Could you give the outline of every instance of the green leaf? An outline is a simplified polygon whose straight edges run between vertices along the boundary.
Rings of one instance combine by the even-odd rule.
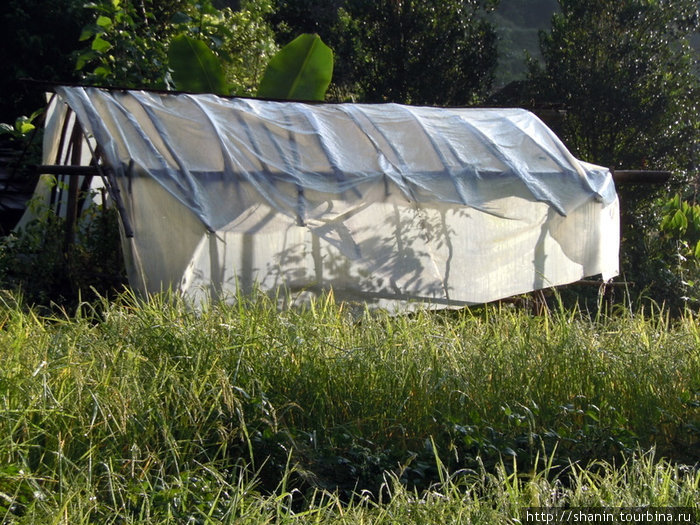
[[[23,120],[25,121],[18,122],[17,125],[17,131],[23,135],[29,133],[35,129],[35,128],[34,124],[33,124],[27,120]]]
[[[205,43],[183,34],[173,39],[170,44],[168,51],[168,58],[173,80],[178,90],[199,93],[213,93],[223,95],[227,95],[229,91],[225,78],[221,62],[217,56],[207,47]]]
[[[92,26],[87,26],[82,29],[82,31],[79,40],[80,42],[88,40],[93,37],[96,33],[96,32]]]
[[[171,24],[181,24],[188,23],[192,20],[190,16],[183,12],[177,12],[172,16],[171,20]]]
[[[96,24],[102,28],[107,29],[107,30],[111,28],[113,24],[112,20],[108,17],[102,15],[97,18]]]
[[[112,46],[110,43],[99,36],[96,36],[92,44],[91,49],[99,53],[104,53],[108,51]]]
[[[45,109],[46,108],[40,108],[32,112],[32,113],[29,117],[29,121],[33,121],[32,122],[39,116],[44,113]]]
[[[323,43],[318,35],[302,34],[284,47],[271,59],[266,69],[258,90],[258,97],[277,99],[306,100],[323,100],[333,74],[333,54],[330,48]]]
[[[697,259],[700,260],[700,240],[696,245],[695,247],[694,254]]]
[[[97,54],[95,51],[90,50],[90,51],[85,52],[78,56],[75,69],[78,71],[82,70],[88,62],[96,58]]]
[[[97,76],[102,78],[106,78],[110,75],[112,74],[112,70],[110,68],[103,66],[98,66],[93,72],[93,74]]]
[[[695,204],[691,206],[687,215],[690,225],[695,232],[700,232],[700,205]]]
[[[688,221],[686,215],[679,209],[674,214],[670,224],[671,228],[677,232],[683,233],[687,229]]]

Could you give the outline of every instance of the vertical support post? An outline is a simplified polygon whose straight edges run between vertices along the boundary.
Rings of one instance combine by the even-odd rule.
[[[78,197],[80,185],[77,177],[69,177],[68,197],[66,213],[65,238],[64,252],[68,254],[71,249],[75,239],[75,229],[78,217]],[[76,118],[70,141],[71,155],[70,165],[80,165],[82,150],[82,132]]]

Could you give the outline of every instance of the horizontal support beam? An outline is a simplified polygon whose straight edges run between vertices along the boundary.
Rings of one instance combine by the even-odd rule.
[[[611,281],[587,280],[584,279],[571,283],[571,285],[577,285],[594,286],[600,287],[602,286],[607,287],[611,286],[616,287],[635,286],[633,282],[621,281]]]
[[[35,167],[38,174],[63,175],[66,176],[99,176],[100,174],[96,166],[83,166],[61,165],[40,165]]]
[[[95,165],[87,166],[65,165],[37,165],[35,171],[39,174],[46,174],[71,177],[88,176],[104,177],[108,180],[107,184],[107,188],[117,207],[118,212],[122,220],[126,237],[130,238],[134,236],[119,190],[113,179],[113,172],[106,166]],[[77,179],[71,179],[72,182]]]
[[[669,181],[673,173],[669,171],[651,170],[611,170],[614,182],[619,185],[626,184],[664,184]]]
[[[669,181],[672,175],[671,171],[647,170],[611,170],[614,181],[616,185],[634,184],[664,184]],[[100,170],[95,166],[50,165],[40,165],[35,167],[38,174],[46,174],[68,176],[101,176]]]
[[[673,172],[667,171],[643,170],[611,170],[614,182],[617,184],[665,184],[671,177]],[[47,165],[40,165],[35,167],[38,174],[47,174],[73,176],[99,176],[100,172],[96,166]]]

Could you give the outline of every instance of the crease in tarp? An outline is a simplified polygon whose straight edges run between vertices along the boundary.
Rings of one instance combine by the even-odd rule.
[[[341,106],[363,132],[370,142],[374,147],[379,165],[382,175],[394,182],[407,198],[409,202],[416,202],[417,198],[413,192],[405,175],[405,164],[400,154],[394,144],[386,137],[385,133],[370,120],[360,105],[348,105],[346,106]],[[365,124],[360,122],[355,112],[360,113],[387,144],[398,161],[398,163],[392,162],[384,152],[374,134],[369,132],[369,128]]]
[[[448,167],[448,163],[444,155],[436,143],[436,138],[429,134],[424,124],[419,117],[412,112],[408,107],[402,108],[415,120],[427,140],[432,147],[438,157],[442,162],[445,167],[446,172],[453,184],[456,192],[462,204],[467,205],[475,205],[469,202],[469,198],[464,193],[461,187],[455,179],[453,171]],[[448,147],[452,153],[453,151],[448,141],[442,141],[448,144]],[[470,168],[466,166],[465,170],[470,170]],[[454,154],[452,158],[457,158]],[[477,204],[475,207],[479,207]]]

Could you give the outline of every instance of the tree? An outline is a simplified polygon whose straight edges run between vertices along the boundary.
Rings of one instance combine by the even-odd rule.
[[[334,50],[336,57],[334,85],[345,96],[352,94],[354,99],[373,102],[389,101],[418,104],[459,105],[473,104],[483,99],[490,88],[497,60],[495,28],[480,15],[496,6],[497,0],[464,1],[460,0],[335,0],[331,1],[313,0],[276,0],[272,24],[279,37],[284,38],[295,32],[317,32]]]
[[[561,12],[553,16],[551,33],[541,33],[540,43],[544,62],[543,69],[534,64],[529,75],[541,101],[564,103],[567,109],[567,118],[563,132],[566,144],[579,156],[611,167],[640,168],[687,168],[690,153],[688,146],[698,133],[698,84],[696,64],[687,37],[699,27],[697,0],[560,0]]]
[[[561,131],[565,144],[580,158],[614,168],[674,169],[673,186],[692,200],[697,189],[700,148],[700,94],[697,61],[687,38],[700,27],[697,0],[560,0],[561,12],[553,16],[551,33],[541,33],[540,43],[544,62],[542,67],[532,64],[529,78],[531,91],[539,101],[565,104],[567,112]],[[682,204],[662,206],[657,193],[621,187],[622,211],[622,268],[638,292],[646,293],[658,301],[678,305],[682,298],[700,298],[700,286],[689,277],[687,265],[679,263],[686,256],[677,248],[684,245],[670,235],[673,230],[683,233],[689,230],[676,228],[685,209]],[[678,216],[679,221],[663,220],[668,213]]]
[[[83,0],[5,0],[0,17],[0,31],[3,36],[3,58],[0,64],[0,122],[14,122],[17,117],[30,114],[45,103],[43,96],[44,88],[30,85],[21,81],[22,77],[45,81],[70,81],[75,79],[73,50],[75,50],[82,25],[87,23],[87,14],[82,10]]]
[[[272,11],[271,0],[240,0],[238,10],[227,9],[221,10],[226,14],[224,23],[230,30],[230,36],[220,48],[225,52],[226,62],[224,68],[227,80],[231,85],[234,93],[240,95],[253,96],[256,92],[262,76],[269,61],[279,48],[275,41],[275,35],[266,18]]]
[[[89,44],[78,57],[77,67],[83,74],[83,80],[88,83],[129,87],[166,88],[172,85],[168,73],[167,47],[175,36],[185,34],[199,39],[224,61],[226,81],[233,86],[234,94],[249,95],[254,93],[267,62],[277,49],[272,31],[264,19],[271,9],[270,0],[242,0],[236,3],[239,9],[235,11],[229,7],[215,8],[211,0],[171,0],[164,2],[152,0],[135,0],[120,2],[102,0],[91,4],[94,11],[94,22],[84,28],[81,40]]]
[[[276,42],[280,45],[284,45],[300,34],[318,34],[321,38],[334,52],[334,69],[331,90],[331,98],[339,101],[345,100],[355,95],[355,86],[350,65],[354,55],[352,45],[354,33],[346,24],[346,20],[341,17],[342,7],[346,0],[272,0],[273,7],[268,16],[268,20],[275,33]]]
[[[417,104],[460,105],[475,104],[482,100],[490,89],[497,61],[496,36],[493,26],[480,16],[484,9],[496,7],[496,1],[394,0],[353,0],[346,4],[347,12],[357,23],[358,60],[354,62],[356,80],[367,101],[391,101]]]
[[[188,0],[170,0],[163,2],[152,0],[127,0],[123,1],[99,0],[86,5],[93,11],[93,22],[84,27],[79,40],[87,45],[77,58],[76,69],[81,72],[81,80],[89,84],[135,87],[166,88],[165,71],[165,47],[170,38],[188,22],[191,9]],[[202,28],[206,27],[204,23],[204,16],[215,9],[205,0],[199,14]]]

